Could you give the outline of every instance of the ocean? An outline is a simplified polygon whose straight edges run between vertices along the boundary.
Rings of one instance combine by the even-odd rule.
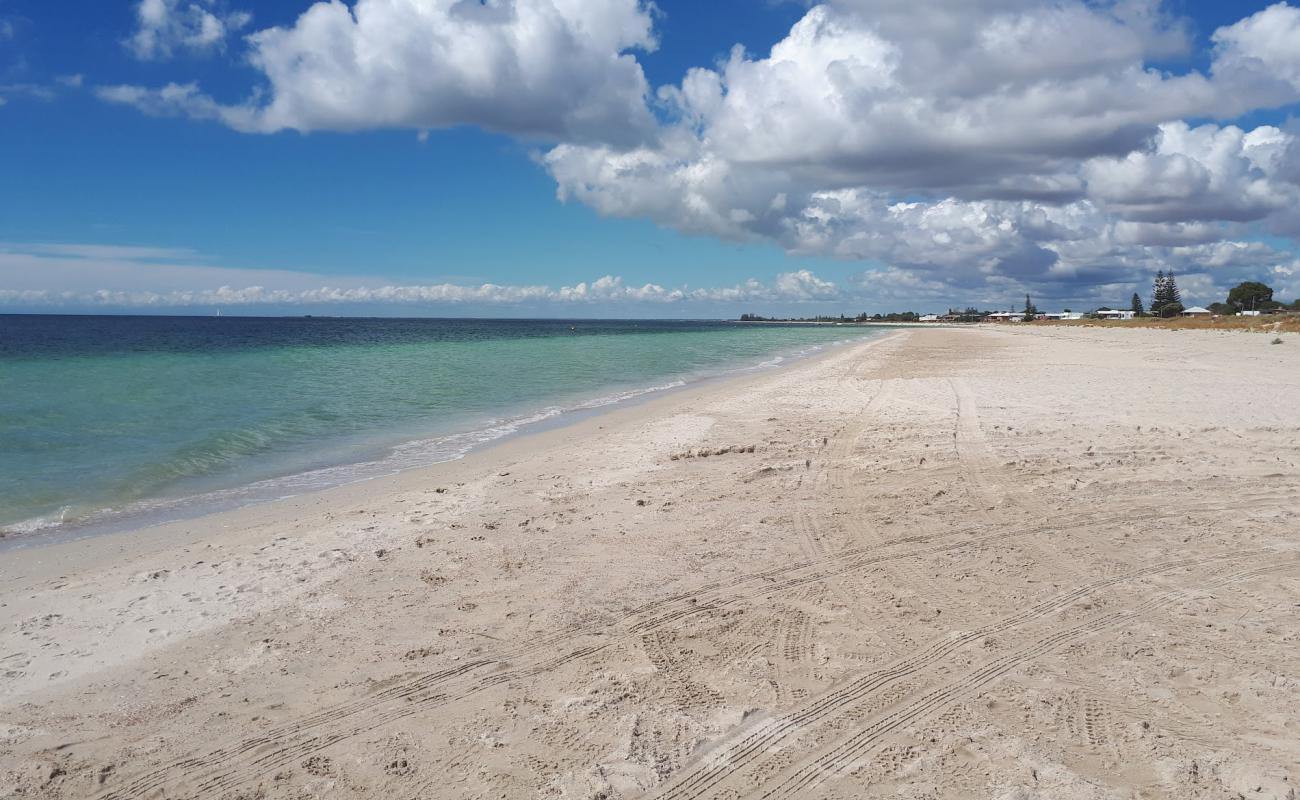
[[[6,539],[45,532],[133,527],[295,494],[460,457],[475,448],[533,425],[725,374],[768,367],[839,342],[879,335],[879,328],[805,325],[750,325],[704,321],[509,320],[0,315],[0,533]]]

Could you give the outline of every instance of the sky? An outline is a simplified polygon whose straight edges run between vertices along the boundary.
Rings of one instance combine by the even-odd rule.
[[[827,2],[624,0],[135,0],[67,3],[0,0],[0,312],[627,317],[729,317],[743,312],[784,315],[1022,307],[1027,293],[1040,309],[1127,306],[1134,291],[1147,298],[1155,271],[1175,270],[1185,301],[1208,305],[1241,280],[1263,280],[1288,302],[1300,293],[1300,5],[1196,0],[831,0]]]

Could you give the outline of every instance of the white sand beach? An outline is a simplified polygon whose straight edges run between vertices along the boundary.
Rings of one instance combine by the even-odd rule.
[[[904,330],[761,374],[706,384],[495,446],[458,462],[162,527],[8,552],[0,561],[0,796],[27,798],[1003,798],[1235,798],[1293,800],[1300,795],[1300,338],[1194,331],[977,327]]]

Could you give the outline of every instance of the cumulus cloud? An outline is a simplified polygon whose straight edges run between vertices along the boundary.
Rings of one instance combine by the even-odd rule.
[[[976,196],[1036,175],[1050,178],[1073,160],[1138,149],[1158,122],[1207,111],[1218,99],[1213,85],[1200,75],[1169,76],[1144,68],[1142,58],[1173,33],[1144,35],[1105,10],[1079,3],[1040,4],[1012,3],[990,13],[984,4],[913,4],[842,2],[813,7],[765,57],[751,57],[738,48],[717,69],[693,69],[680,86],[663,88],[660,94],[697,133],[702,149],[734,163],[789,171],[793,176],[829,188],[859,184],[904,191],[933,190]]]
[[[160,60],[172,57],[176,52],[185,51],[200,54],[210,53],[224,48],[228,37],[248,25],[253,17],[247,12],[226,10],[220,0],[140,0],[135,9],[136,29],[122,44],[135,56],[142,60]]]
[[[582,202],[609,216],[647,217],[681,231],[733,239],[774,241],[791,253],[880,262],[895,285],[906,271],[918,286],[939,283],[949,292],[993,296],[1011,287],[1066,293],[1070,284],[1109,287],[1145,282],[1159,265],[1185,265],[1178,249],[1239,239],[1257,222],[1281,230],[1294,215],[1300,195],[1287,170],[1299,165],[1295,135],[1272,126],[1188,125],[1183,118],[1228,116],[1300,100],[1300,81],[1289,82],[1289,59],[1300,50],[1299,11],[1281,3],[1216,34],[1213,72],[1175,75],[1147,66],[1149,61],[1187,53],[1187,28],[1155,2],[1047,3],[1017,0],[920,4],[898,0],[832,0],[812,8],[768,54],[755,56],[737,48],[713,69],[697,69],[658,93],[673,119],[654,143],[631,149],[604,144],[560,143],[541,156],[563,199]]]
[[[1293,203],[1297,199],[1294,187],[1277,179],[1277,168],[1293,137],[1272,126],[1261,126],[1248,132],[1233,126],[1220,128],[1211,124],[1193,128],[1182,122],[1162,124],[1151,149],[1131,153],[1121,159],[1094,159],[1084,164],[1083,171],[1089,195],[1109,211],[1125,219],[1154,222],[1186,222],[1216,220],[1243,222],[1261,219]]]
[[[1300,10],[1284,2],[1279,2],[1232,25],[1221,28],[1212,35],[1215,48],[1213,71],[1216,76],[1252,102],[1263,105],[1294,102],[1295,93],[1300,90]]]
[[[1202,286],[1288,261],[1288,254],[1254,241],[1261,233],[1300,236],[1300,135],[1286,127],[1230,125],[1246,113],[1300,103],[1300,10],[1283,1],[1212,33],[1208,71],[1163,67],[1193,54],[1189,25],[1158,0],[830,0],[814,5],[764,54],[735,48],[715,65],[690,69],[679,81],[651,92],[636,56],[657,46],[652,5],[632,0],[330,0],[313,4],[292,24],[249,34],[246,57],[264,81],[242,104],[218,103],[196,83],[98,88],[100,97],[154,114],[181,114],[252,132],[477,126],[547,143],[537,160],[556,180],[558,197],[610,216],[646,218],[678,231],[733,240],[773,242],[791,254],[868,262],[873,273],[848,289],[947,293],[975,301],[1027,290],[1065,298],[1145,286],[1158,267],[1207,277]],[[768,284],[822,298],[829,292],[794,272]],[[213,6],[149,0],[176,10]]]
[[[649,89],[638,61],[628,50],[652,51],[656,46],[650,7],[635,0],[492,0],[357,0],[354,6],[331,0],[312,4],[291,26],[264,29],[248,36],[248,62],[263,75],[266,84],[243,104],[221,105],[193,85],[175,83],[161,89],[124,85],[100,90],[104,99],[136,106],[149,113],[173,113],[220,121],[241,131],[258,132],[397,128],[434,129],[468,124],[521,136],[584,141],[638,141],[653,133],[654,119],[644,100]],[[175,0],[145,0],[140,9],[168,9],[167,19],[175,19]],[[149,32],[143,52],[153,52],[161,38]],[[210,18],[204,7],[187,7]]]

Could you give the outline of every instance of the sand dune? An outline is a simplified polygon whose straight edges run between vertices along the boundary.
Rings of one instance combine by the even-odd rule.
[[[1300,792],[1300,339],[1242,333],[983,327],[902,331],[764,374],[707,385],[500,445],[461,462],[156,529],[9,553],[0,558],[0,795],[21,797],[508,798],[1291,798]]]

